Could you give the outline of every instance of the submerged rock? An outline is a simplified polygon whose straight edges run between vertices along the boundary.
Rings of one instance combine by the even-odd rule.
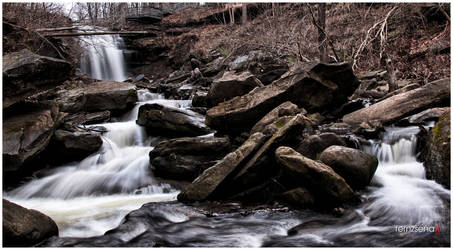
[[[223,138],[209,137],[205,138],[201,137],[195,137],[191,138],[177,138],[161,142],[149,153],[151,166],[153,168],[153,172],[158,176],[171,179],[184,180],[192,181],[201,173],[206,169],[216,164],[215,163],[226,155],[231,146],[229,142],[228,138]]]
[[[371,182],[378,165],[378,161],[376,156],[367,153],[356,149],[349,148],[342,146],[330,146],[321,153],[319,160],[329,166],[337,173],[345,179],[346,181],[352,188],[357,190],[366,187]]]
[[[386,99],[375,104],[346,115],[343,117],[343,121],[350,124],[359,124],[373,120],[377,120],[383,124],[389,124],[402,118],[428,108],[448,104],[450,101],[450,78],[448,78],[435,81],[416,89],[393,96]]]
[[[207,98],[210,107],[215,106],[222,102],[229,100],[234,97],[239,96],[246,94],[252,90],[256,87],[260,87],[264,86],[256,77],[249,72],[244,72],[240,74],[236,74],[230,71],[226,71],[228,72],[224,72],[223,76],[219,79],[214,80],[208,93],[206,98]]]
[[[227,177],[231,173],[242,163],[245,158],[246,158],[259,147],[261,146],[265,139],[265,136],[261,133],[255,133],[249,137],[249,139],[237,149],[227,155],[218,163],[204,171],[197,179],[178,195],[178,200],[184,202],[190,202],[206,200]]]
[[[450,189],[450,175],[451,171],[450,160],[450,135],[451,130],[450,125],[450,111],[446,111],[441,117],[439,121],[429,132],[425,150],[424,151],[424,158],[425,160],[424,165],[426,169],[426,176],[428,179],[432,179]]]
[[[341,106],[358,85],[358,80],[354,75],[349,65],[345,63],[329,64],[325,64],[317,62],[311,62],[296,65],[279,79],[264,87],[257,88],[242,96],[234,98],[208,110],[206,117],[206,124],[211,127],[219,131],[233,132],[244,131],[248,130],[260,119],[273,109],[285,101],[289,101],[312,112],[331,110]]]
[[[37,55],[27,49],[24,49],[20,51],[4,55],[3,58],[3,108],[7,108],[16,102],[38,91],[45,89],[52,88],[63,83],[71,74],[72,66],[67,61],[55,58]]]
[[[210,132],[210,129],[206,127],[198,117],[191,113],[174,108],[167,107],[159,104],[147,104],[140,106],[136,123],[145,127],[150,134],[162,135],[170,137],[187,136],[197,136],[206,134]]]
[[[298,153],[294,150],[288,147],[280,147],[274,152],[278,163],[284,167],[288,174],[296,183],[300,183],[307,187],[315,196],[318,199],[323,200],[323,202],[326,206],[333,207],[340,205],[346,202],[352,201],[356,198],[352,190],[345,180],[330,167],[320,162],[314,161]]]
[[[19,247],[32,246],[52,236],[58,236],[59,231],[55,222],[49,217],[35,210],[27,209],[7,200],[3,199],[3,247]]]

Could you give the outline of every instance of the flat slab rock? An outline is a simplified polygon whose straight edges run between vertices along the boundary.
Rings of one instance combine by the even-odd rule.
[[[136,86],[133,84],[125,82],[103,81],[99,81],[88,84],[85,86],[72,89],[66,89],[62,90],[57,93],[58,96],[56,100],[60,105],[63,112],[75,113],[80,111],[91,112],[107,110],[123,110],[136,102],[138,98],[137,95]]]

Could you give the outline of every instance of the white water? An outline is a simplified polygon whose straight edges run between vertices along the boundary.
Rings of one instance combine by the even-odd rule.
[[[122,38],[118,35],[95,35],[91,36],[84,36],[80,37],[81,45],[85,48],[85,52],[81,59],[80,65],[82,74],[86,74],[95,79],[104,80],[123,81],[127,79],[125,62],[123,52],[119,47],[124,46]],[[102,29],[85,26],[80,29],[84,29],[94,31],[103,31]]]
[[[4,194],[5,198],[26,207],[38,210],[51,217],[58,225],[61,237],[88,237],[103,234],[108,230],[116,227],[127,213],[138,208],[145,203],[175,200],[179,191],[164,183],[157,182],[149,169],[149,152],[154,148],[149,145],[153,137],[148,136],[143,128],[135,123],[139,106],[148,103],[157,103],[184,110],[190,105],[190,101],[164,100],[162,96],[143,90],[138,90],[139,99],[135,108],[123,117],[120,122],[91,125],[95,126],[104,126],[109,131],[102,135],[103,145],[99,151],[89,156],[80,162],[65,165],[51,171],[46,177],[35,179],[16,189]],[[203,119],[200,115],[196,119]]]
[[[379,161],[379,165],[372,181],[373,188],[369,197],[372,201],[365,208],[365,215],[372,217],[377,217],[383,222],[404,225],[432,225],[442,219],[442,210],[445,209],[442,200],[446,197],[450,197],[450,191],[444,188],[439,184],[434,181],[426,179],[423,163],[416,161],[416,147],[417,139],[415,135],[419,130],[418,127],[408,127],[404,128],[388,128],[382,139],[382,143],[373,143],[372,146],[364,146],[363,150],[377,156]]]

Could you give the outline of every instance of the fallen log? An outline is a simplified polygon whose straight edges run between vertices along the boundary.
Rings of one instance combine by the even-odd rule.
[[[132,35],[130,36],[137,35],[157,35],[156,33],[147,31],[104,31],[102,32],[96,32],[76,33],[55,33],[45,34],[42,36],[49,37],[66,37],[83,36],[102,35],[112,35],[116,34],[125,35]]]
[[[34,31],[39,32],[47,32],[62,31],[78,29],[78,27],[77,26],[73,26],[71,27],[67,27],[51,28],[45,28],[37,29]]]

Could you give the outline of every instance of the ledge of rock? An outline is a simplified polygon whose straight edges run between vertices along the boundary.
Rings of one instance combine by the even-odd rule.
[[[204,125],[203,121],[196,115],[187,111],[183,111],[175,108],[168,107],[158,104],[147,104],[140,106],[136,123],[142,126],[146,127],[147,131],[152,134],[162,135],[171,137],[186,136],[197,136],[206,134],[210,132],[210,129]]]
[[[123,82],[101,81],[97,81],[84,86],[71,89],[64,89],[57,92],[57,102],[61,107],[61,111],[65,112],[74,113],[83,111],[87,112],[91,112],[109,110],[124,110],[136,103],[138,98],[136,88],[134,84]]]
[[[63,118],[62,113],[59,113],[58,106],[54,103],[47,105],[32,107],[30,108],[27,113],[17,115],[10,117],[3,122],[3,168],[4,172],[21,170],[25,163],[28,162],[41,153],[47,146],[55,130],[60,124]]]
[[[351,67],[347,63],[327,64],[316,62],[296,64],[290,71],[284,74],[281,78],[266,86],[254,89],[247,94],[242,96],[236,97],[228,101],[221,103],[207,111],[206,120],[207,125],[219,131],[234,132],[239,132],[248,130],[260,119],[273,109],[285,101],[289,101],[311,112],[332,110],[342,105],[358,86],[359,82],[353,73]]]
[[[38,55],[24,48],[23,50],[4,55],[3,58],[3,108],[6,108],[28,96],[45,89],[54,87],[63,83],[71,75],[72,65],[66,61],[60,59]]]

